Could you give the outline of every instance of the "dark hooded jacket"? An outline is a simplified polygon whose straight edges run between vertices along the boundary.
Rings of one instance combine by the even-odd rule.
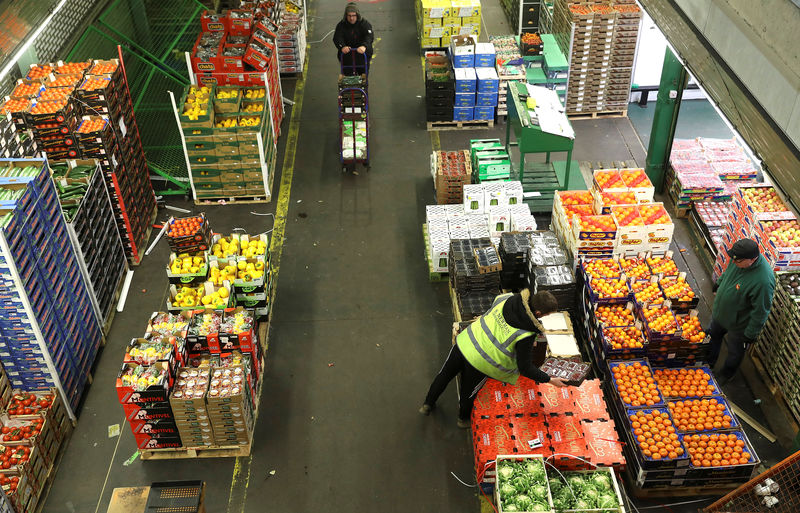
[[[336,26],[333,38],[333,42],[337,49],[337,55],[343,47],[348,46],[354,50],[360,46],[365,46],[367,58],[371,58],[373,51],[373,45],[374,36],[371,24],[365,19],[361,15],[356,6],[352,6],[348,3],[348,7],[355,9],[358,16],[355,24],[350,24],[347,19],[347,10],[342,19]]]
[[[529,305],[531,293],[530,289],[523,289],[522,293],[515,294],[506,301],[503,307],[502,314],[506,322],[511,326],[518,329],[522,329],[538,334],[542,332],[541,325],[536,318]],[[540,383],[547,383],[551,377],[534,364],[534,344],[537,336],[531,336],[521,340],[515,345],[517,365],[522,376],[532,379]]]

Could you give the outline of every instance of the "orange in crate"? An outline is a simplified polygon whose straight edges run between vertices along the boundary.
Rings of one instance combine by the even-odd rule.
[[[601,195],[603,205],[607,207],[617,205],[634,205],[638,203],[633,192],[602,192]]]
[[[594,172],[594,178],[600,188],[601,192],[607,189],[626,188],[625,184],[617,169],[610,169],[606,170],[598,170]]]
[[[651,256],[645,259],[652,273],[653,274],[661,274],[667,276],[677,276],[679,273],[677,266],[671,257],[663,256]]]
[[[734,423],[732,416],[728,414],[726,405],[713,398],[708,399],[698,399],[684,400],[667,403],[678,431],[688,432],[695,431],[709,431],[717,429],[730,429]]]
[[[653,406],[661,403],[662,401],[657,384],[649,366],[640,362],[636,361],[631,363],[622,363],[611,368],[617,390],[623,403],[628,406],[636,407],[647,406]]]
[[[752,456],[749,452],[745,441],[734,434],[713,433],[711,434],[699,434],[687,435],[682,439],[691,458],[692,465],[696,467],[715,467],[746,464],[752,460]]]
[[[711,380],[710,374],[702,369],[682,368],[680,369],[655,369],[654,371],[656,380],[660,390],[667,397],[676,397],[680,398],[709,396],[718,392]]]
[[[695,293],[682,275],[677,277],[668,277],[662,278],[659,282],[663,290],[664,294],[668,299],[682,301],[690,301],[695,298]]]
[[[678,316],[676,317],[682,331],[682,338],[691,342],[701,343],[706,338],[706,334],[703,330],[699,317],[686,315],[687,316]]]
[[[671,224],[671,219],[669,215],[662,205],[656,204],[643,204],[639,205],[639,212],[643,219],[646,225],[662,225]]]
[[[612,216],[608,215],[584,215],[579,218],[579,226],[582,232],[616,232],[616,225]]]
[[[655,410],[650,412],[640,411],[629,415],[629,419],[637,445],[645,457],[655,460],[670,459],[676,459],[682,457],[685,451],[681,444],[674,425],[670,419],[668,412],[661,410]]]
[[[647,264],[643,259],[635,258],[630,258],[620,257],[619,263],[622,270],[628,277],[637,280],[647,279],[652,275]]]
[[[660,304],[664,302],[665,298],[657,282],[643,281],[634,281],[631,285],[635,298],[638,303],[655,303]]]
[[[673,334],[677,332],[677,323],[673,312],[667,308],[655,306],[657,307],[651,307],[643,308],[642,312],[651,330],[664,334]]]
[[[607,328],[603,330],[604,337],[611,347],[616,350],[642,348],[644,347],[644,342],[643,335],[640,329],[634,326],[627,327],[617,327]]]
[[[652,183],[642,168],[630,168],[618,170],[623,180],[628,187],[634,188],[653,187]]]
[[[595,316],[600,323],[606,326],[632,326],[635,322],[635,318],[633,312],[624,305],[609,305],[607,306],[598,306],[595,312]]]
[[[589,191],[557,191],[563,206],[572,205],[590,205],[593,203],[593,199]]]
[[[594,278],[618,278],[621,274],[619,266],[616,260],[612,259],[598,259],[596,260],[589,260],[584,263],[584,271],[590,276]]]
[[[598,299],[612,299],[625,298],[628,294],[628,286],[624,279],[594,279],[589,283],[592,290],[596,295]]]
[[[619,226],[644,226],[644,221],[638,211],[637,207],[633,206],[617,206],[611,207],[611,211],[614,215]]]

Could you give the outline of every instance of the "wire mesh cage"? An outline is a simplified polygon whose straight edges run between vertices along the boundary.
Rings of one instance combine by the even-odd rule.
[[[794,454],[757,476],[704,509],[704,513],[736,513],[743,512],[796,513],[800,511],[800,450]]]

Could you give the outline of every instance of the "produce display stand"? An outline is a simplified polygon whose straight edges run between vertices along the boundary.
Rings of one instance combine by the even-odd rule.
[[[508,118],[506,125],[506,149],[511,155],[511,148],[516,147],[519,152],[519,162],[511,161],[511,176],[519,179],[522,183],[524,193],[540,193],[532,198],[525,197],[525,202],[529,204],[532,212],[547,212],[551,210],[555,191],[585,188],[584,184],[577,183],[573,176],[578,170],[578,165],[572,158],[574,139],[543,132],[538,125],[533,124],[529,116],[527,107],[520,97],[520,88],[526,88],[525,84],[513,83],[507,89]],[[526,154],[543,153],[547,156],[544,163],[526,162]],[[552,152],[566,152],[566,161],[551,161]],[[511,140],[512,131],[515,140]]]

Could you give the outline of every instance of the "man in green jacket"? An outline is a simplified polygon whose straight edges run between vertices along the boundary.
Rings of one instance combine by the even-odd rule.
[[[769,315],[775,284],[775,275],[769,264],[759,251],[757,243],[751,239],[739,239],[727,252],[732,260],[715,285],[716,295],[713,305],[711,323],[708,330],[711,340],[709,364],[713,367],[718,359],[723,339],[726,335],[727,356],[718,381],[721,385],[727,383],[736,372],[744,356],[746,348],[757,339]]]
[[[514,384],[521,375],[540,383],[549,383],[560,388],[567,385],[560,379],[551,377],[533,364],[535,337],[544,330],[539,318],[557,311],[557,300],[550,292],[544,291],[533,295],[529,289],[523,289],[520,293],[498,295],[491,308],[457,336],[455,345],[451,349],[442,367],[432,383],[420,411],[424,415],[429,415],[435,406],[437,400],[452,379],[457,375],[461,375],[458,424],[459,428],[469,428],[471,424],[471,414],[475,397],[487,379],[491,378]]]

